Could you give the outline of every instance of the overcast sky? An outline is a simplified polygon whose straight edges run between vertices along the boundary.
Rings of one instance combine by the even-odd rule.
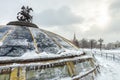
[[[0,0],[0,24],[3,24],[1,25],[8,23],[9,21],[13,21],[17,20],[16,17],[17,12],[19,12],[22,5],[29,6],[33,8],[34,12],[32,13],[33,15],[33,23],[37,24],[40,28],[43,28],[56,33],[68,39],[72,39],[73,37],[74,31],[76,34],[78,39],[86,38],[87,39],[96,39],[103,38],[105,42],[113,42],[119,40],[120,40],[120,36],[119,38],[120,32],[120,0]]]

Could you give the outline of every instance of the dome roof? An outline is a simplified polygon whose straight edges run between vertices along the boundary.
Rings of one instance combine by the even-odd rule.
[[[73,49],[71,50],[75,49],[75,46],[68,40],[58,35],[48,31],[31,26],[26,23],[24,25],[22,22],[22,25],[16,23],[16,22],[14,23],[9,23],[9,24],[4,26],[0,26],[0,56],[5,56],[18,57],[23,55],[28,51],[36,51],[36,55],[37,54],[44,52],[54,54],[59,54],[60,51],[59,50],[64,48],[69,49]],[[20,21],[19,23],[21,23]],[[28,25],[25,25],[26,24]]]
[[[31,23],[26,22],[22,22],[18,21],[19,22],[11,22],[4,26],[0,26],[0,70],[0,79],[7,79],[7,78],[11,80],[15,79],[19,80],[18,79],[30,80],[37,79],[47,80],[56,79],[58,80],[62,78],[63,80],[66,78],[68,78],[72,80],[84,79],[89,78],[93,79],[94,78],[88,75],[90,75],[94,73],[98,73],[99,66],[96,63],[95,59],[91,53],[85,53],[81,50],[79,50],[68,40],[54,33],[41,29],[40,29],[35,25]],[[6,75],[10,75],[9,77]],[[19,74],[20,76],[17,75]]]

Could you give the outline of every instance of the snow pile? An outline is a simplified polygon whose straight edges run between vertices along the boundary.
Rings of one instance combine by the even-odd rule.
[[[83,52],[79,50],[71,50],[67,49],[63,50],[64,49],[60,50],[58,50],[60,51],[56,54],[45,52],[40,53],[36,53],[35,51],[25,53],[23,56],[20,57],[25,58],[29,58],[27,59],[34,58],[49,58],[62,57],[70,56],[79,55],[83,54]]]
[[[83,52],[79,50],[71,50],[65,49],[67,50],[60,50],[59,53],[56,54],[52,53],[45,52],[39,53],[34,52],[36,51],[28,51],[20,57],[0,57],[0,61],[7,60],[15,60],[24,59],[22,60],[29,59],[33,59],[42,58],[40,59],[45,58],[45,59],[48,58],[54,58],[61,57],[74,56],[83,54]]]
[[[29,58],[27,59],[32,58],[38,58],[38,54],[36,53],[34,52],[36,51],[31,51],[30,53],[29,51],[27,52],[20,57],[24,59],[27,58],[25,59]]]
[[[79,55],[83,53],[81,50],[73,50],[65,49],[65,51],[64,49],[62,53],[59,54],[62,56],[68,56]]]

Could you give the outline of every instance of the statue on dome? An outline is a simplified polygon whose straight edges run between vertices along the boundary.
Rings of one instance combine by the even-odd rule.
[[[27,7],[23,6],[22,5],[21,11],[17,13],[17,19],[20,21],[32,22],[33,16],[30,15],[30,11],[33,11],[33,9],[28,7],[27,5]]]

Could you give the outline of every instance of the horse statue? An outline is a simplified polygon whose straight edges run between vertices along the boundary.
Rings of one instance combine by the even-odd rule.
[[[21,11],[16,14],[18,15],[17,18],[20,22],[21,21],[32,22],[33,16],[30,15],[30,11],[33,11],[33,9],[28,7],[29,6],[26,7],[22,6]]]

